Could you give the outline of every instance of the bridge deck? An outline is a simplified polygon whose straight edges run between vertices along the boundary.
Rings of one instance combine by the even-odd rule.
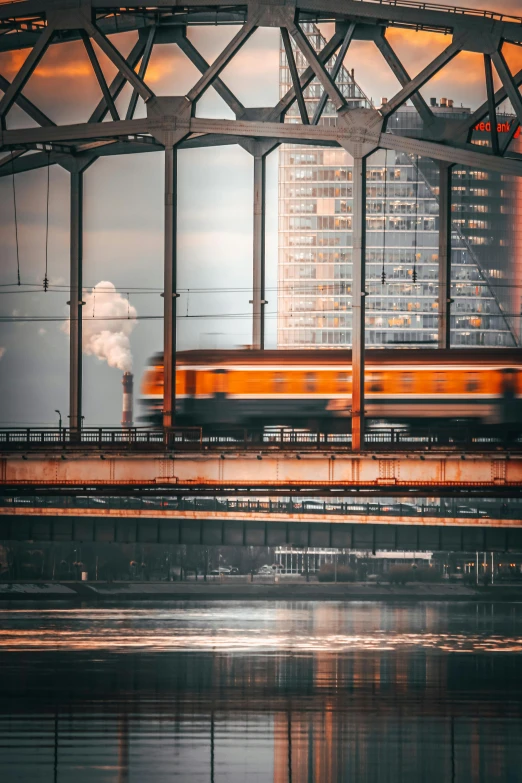
[[[105,511],[45,508],[4,508],[0,510],[0,539],[24,541],[127,543],[155,543],[165,545],[200,545],[325,547],[399,551],[491,551],[502,552],[522,550],[522,526],[516,520],[423,518],[391,517],[376,523],[375,518],[339,519],[293,515],[259,514],[243,515],[184,512]]]
[[[459,495],[464,493],[481,497],[520,495],[522,488],[522,454],[501,452],[467,453],[370,453],[279,451],[190,452],[122,453],[86,453],[80,449],[63,453],[0,453],[0,492],[5,495],[23,491],[45,493],[80,491],[122,494],[145,490],[151,493],[192,494],[287,494],[299,491],[313,495],[364,493],[383,496],[415,494],[421,496]]]

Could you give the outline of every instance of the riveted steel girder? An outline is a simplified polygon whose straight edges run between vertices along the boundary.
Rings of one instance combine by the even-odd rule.
[[[185,117],[180,121],[172,120],[172,130],[186,129],[186,134],[214,134],[263,139],[271,139],[279,143],[301,141],[316,145],[336,143],[343,147],[344,136],[343,128],[330,126],[321,127],[258,121],[209,119],[196,117]],[[32,128],[0,131],[0,147],[8,148],[33,144],[71,143],[99,139],[122,139],[141,134],[154,136],[156,131],[165,129],[164,121],[149,118],[101,123],[88,123],[56,127]],[[516,158],[494,155],[485,148],[470,144],[445,143],[381,132],[377,147],[402,151],[452,163],[494,171],[509,175],[522,176],[522,161]]]
[[[295,4],[298,11],[318,21],[328,21],[349,17],[357,18],[368,24],[383,24],[436,31],[446,33],[458,30],[473,30],[499,36],[509,41],[522,42],[522,27],[518,17],[507,14],[469,9],[446,7],[437,8],[421,2],[405,5],[364,2],[360,0],[343,0],[342,6],[335,0],[298,0]],[[108,7],[105,0],[93,0],[81,4],[86,8],[90,7],[93,13],[106,16],[105,25],[109,32],[130,29],[137,29],[147,24],[147,18],[169,13],[189,22],[228,23],[246,18],[246,0],[227,0],[226,4],[219,0],[193,0],[181,9],[171,0],[156,0],[151,4],[141,7],[134,4],[127,8],[120,5],[113,9],[117,22],[112,15],[107,14]],[[0,21],[14,26],[21,19],[28,19],[33,27],[41,23],[46,14],[64,10],[64,0],[23,0],[14,7],[11,3],[0,7]],[[18,45],[13,41],[13,48]]]
[[[334,491],[345,495],[358,491],[384,496],[414,492],[428,496],[467,491],[486,497],[501,493],[506,496],[522,492],[522,457],[515,455],[510,459],[498,454],[403,454],[353,453],[349,454],[305,453],[279,452],[258,454],[241,452],[222,454],[215,452],[200,454],[177,452],[168,455],[164,452],[139,455],[134,454],[87,456],[79,450],[63,456],[30,453],[24,460],[21,455],[0,455],[0,493],[5,494],[16,490],[49,491],[55,495],[58,490],[75,491],[82,488],[115,492],[137,489],[170,490],[174,493],[220,492],[246,494],[260,492],[292,491],[300,488],[316,494],[328,494]]]

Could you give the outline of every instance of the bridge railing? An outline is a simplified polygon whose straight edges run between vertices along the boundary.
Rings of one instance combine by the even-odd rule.
[[[0,451],[46,450],[74,448],[139,451],[176,450],[190,451],[247,449],[282,450],[308,449],[333,450],[351,449],[351,433],[329,434],[285,427],[273,427],[262,429],[232,427],[211,433],[204,433],[201,427],[178,427],[166,430],[143,427],[119,428],[83,428],[80,432],[66,428],[0,428]],[[421,428],[411,431],[404,427],[389,426],[369,429],[365,436],[365,447],[383,450],[450,448],[462,448],[479,450],[504,446],[500,437],[477,434],[476,430],[463,428],[450,431],[439,428]],[[522,444],[517,441],[509,444],[509,448],[520,449]]]
[[[339,516],[344,517],[415,517],[498,519],[522,520],[522,502],[494,502],[488,503],[475,499],[468,504],[456,498],[431,503],[385,502],[350,502],[315,499],[280,498],[247,499],[243,498],[148,496],[109,496],[75,495],[46,496],[31,495],[0,497],[0,508],[51,508],[72,510],[93,509],[100,511],[119,510],[159,511],[170,512],[183,511],[228,513],[232,514],[250,513]]]
[[[522,17],[510,14],[505,14],[500,12],[482,9],[475,9],[463,6],[439,4],[420,0],[364,0],[364,2],[369,2],[385,6],[393,6],[401,8],[411,8],[420,11],[431,11],[439,13],[447,13],[469,17],[477,17],[489,19],[496,21],[507,21],[522,24]],[[422,26],[422,19],[419,18],[419,26]]]

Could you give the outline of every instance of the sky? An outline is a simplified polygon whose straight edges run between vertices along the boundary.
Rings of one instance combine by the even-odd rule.
[[[133,366],[137,386],[148,358],[162,347],[163,213],[163,156],[161,152],[100,159],[85,173],[84,236],[84,322],[113,306],[124,314],[152,317],[144,320],[119,322],[121,336],[108,335],[109,357],[100,346],[100,320],[85,325],[84,390],[85,426],[118,426],[121,416],[121,368]],[[253,158],[237,145],[179,152],[178,189],[178,289],[184,292],[178,300],[178,348],[233,348],[251,343],[252,225]],[[54,287],[63,286],[62,290],[43,292],[46,256],[47,169],[17,175],[15,183],[21,282],[35,285],[16,289],[17,267],[12,178],[0,178],[0,315],[67,316],[69,269],[69,174],[55,165],[49,171],[49,229],[47,239],[48,278]],[[56,424],[59,409],[66,424],[68,409],[68,325],[59,320],[51,322],[0,323],[0,426]],[[102,96],[81,43],[51,46],[23,92],[57,123],[85,122]],[[277,29],[259,29],[221,76],[246,106],[273,106],[278,100],[279,38]],[[473,109],[485,99],[482,55],[463,52],[424,88],[424,97],[447,97]],[[145,81],[157,95],[186,94],[199,75],[176,45],[155,46]],[[276,346],[277,276],[277,177],[278,151],[268,157],[266,239],[267,269],[267,348]],[[400,87],[372,43],[353,42],[344,63],[355,70],[355,79],[377,106]],[[449,44],[448,36],[393,29],[387,35],[412,77]],[[189,30],[188,36],[210,63],[237,31],[236,27],[202,27]],[[231,112],[211,88],[198,105],[197,116],[232,118]],[[0,53],[0,73],[11,81],[28,52]],[[519,0],[480,4],[475,0],[474,8],[494,8],[495,12],[522,13]],[[15,106],[8,116],[8,128],[29,127],[34,123]],[[125,56],[136,41],[135,33],[112,36],[113,42]],[[522,67],[522,50],[510,47],[506,54],[512,71]],[[108,82],[114,75],[114,67],[94,45]],[[125,88],[117,104],[125,107],[129,91]],[[145,107],[139,102],[136,116],[144,116]],[[331,26],[323,26],[325,36],[331,35]],[[137,289],[155,289],[146,295]]]

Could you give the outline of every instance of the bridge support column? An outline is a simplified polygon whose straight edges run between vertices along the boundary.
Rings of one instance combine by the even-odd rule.
[[[439,259],[438,273],[439,277],[438,300],[438,313],[439,317],[438,328],[438,348],[450,349],[450,306],[452,302],[451,295],[451,189],[452,178],[451,173],[452,169],[451,164],[440,161],[439,166]]]
[[[72,170],[70,184],[70,297],[69,301],[70,333],[69,390],[69,422],[71,439],[80,440],[83,415],[82,417],[82,331],[83,255],[83,170]]]
[[[353,186],[352,229],[353,244],[352,255],[352,449],[357,452],[364,447],[364,366],[365,318],[365,262],[366,240],[366,157],[355,156],[353,166]]]
[[[252,348],[257,349],[264,349],[264,337],[265,325],[264,320],[265,292],[265,224],[266,202],[266,155],[254,155],[254,162],[253,225],[253,298],[251,302],[253,307],[252,336]]]
[[[176,334],[177,264],[176,254],[177,250],[177,152],[176,146],[168,145],[165,149],[165,187],[164,246],[164,385],[163,424],[165,429],[174,426],[176,411]]]

